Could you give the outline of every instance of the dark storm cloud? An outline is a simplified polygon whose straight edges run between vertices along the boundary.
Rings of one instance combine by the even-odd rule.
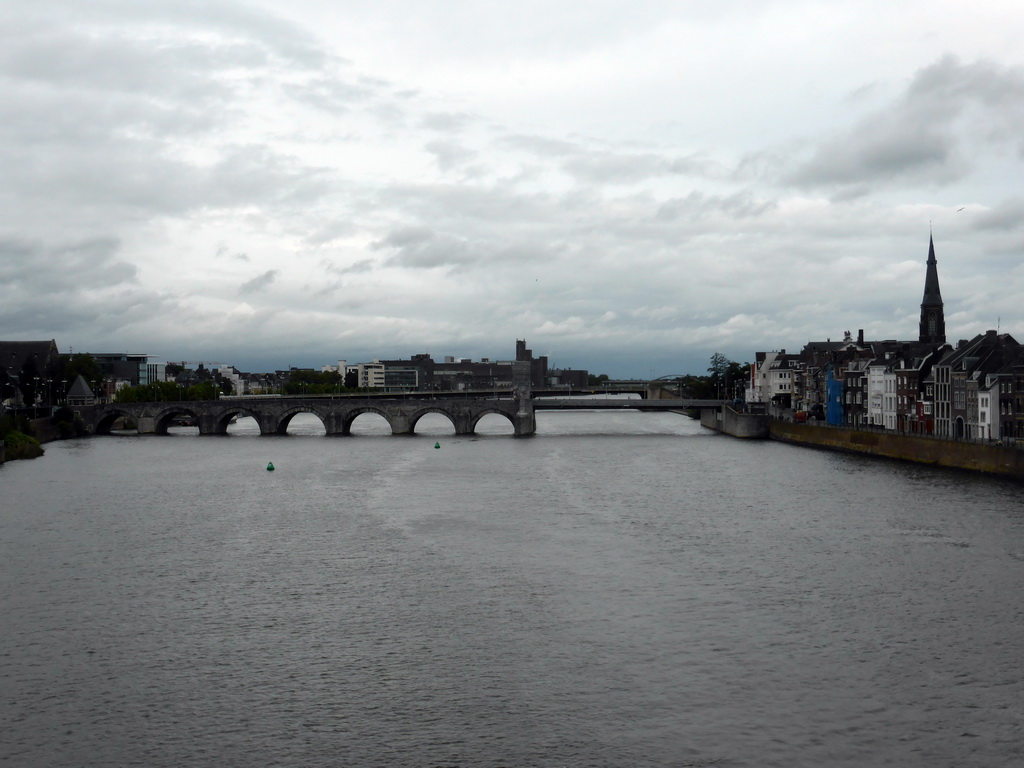
[[[985,61],[966,65],[949,56],[917,72],[903,95],[884,109],[869,115],[847,133],[820,144],[814,151],[812,157],[789,177],[789,182],[803,186],[856,186],[895,181],[913,184],[946,184],[962,178],[971,171],[973,164],[969,150],[980,144],[1015,144],[1019,153],[1021,139],[1019,127],[1024,119],[1024,74],[1018,69],[1001,67]]]
[[[34,241],[5,238],[0,240],[0,327],[13,336],[31,333],[42,333],[49,336],[78,332],[82,327],[111,329],[132,320],[171,310],[168,300],[140,286],[136,267],[118,258],[120,246],[116,238],[96,238],[50,246]]]
[[[280,270],[269,270],[249,280],[241,285],[239,289],[239,293],[244,295],[262,292],[277,280],[280,274]]]
[[[115,257],[121,245],[113,238],[96,238],[62,245],[47,247],[40,243],[13,239],[0,239],[0,289],[7,290],[16,288],[38,293],[48,289],[63,292],[83,292],[112,285],[133,284],[137,281],[137,268]]]
[[[218,138],[219,131],[245,120],[239,97],[273,73],[283,60],[320,65],[326,60],[286,24],[270,24],[270,18],[229,2],[209,9],[200,3],[89,3],[88,23],[75,24],[77,6],[42,2],[31,13],[13,14],[0,36],[0,78],[6,93],[0,104],[0,162],[7,182],[0,189],[0,202],[10,210],[35,212],[62,202],[73,212],[66,223],[106,220],[111,228],[137,216],[180,214],[197,209],[313,200],[324,191],[322,173],[264,145],[230,144]],[[180,149],[216,138],[217,146],[206,146],[199,162]],[[30,23],[38,13],[60,8],[47,25]],[[134,20],[140,24],[129,34],[122,22]],[[337,99],[343,87],[334,83]]]
[[[201,209],[264,204],[294,204],[316,200],[328,187],[327,175],[262,146],[223,147],[221,157],[212,165],[200,167],[166,156],[150,142],[144,140],[116,142],[112,136],[104,151],[84,153],[71,146],[50,148],[46,156],[12,158],[7,167],[10,193],[17,187],[18,199],[10,201],[12,206],[20,206],[35,201],[37,205],[51,205],[59,201],[84,211],[101,209],[111,223],[131,212],[149,215],[173,215]],[[7,156],[0,149],[0,158]]]
[[[480,246],[472,243],[469,239],[445,233],[438,233],[426,227],[420,226],[404,228],[394,231],[381,240],[373,244],[374,249],[394,252],[386,261],[388,265],[423,269],[428,268],[462,266],[479,260]]]

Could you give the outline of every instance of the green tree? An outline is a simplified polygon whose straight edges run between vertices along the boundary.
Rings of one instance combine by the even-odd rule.
[[[711,382],[710,377],[706,376],[687,375],[678,378],[677,383],[680,390],[681,396],[697,399],[714,399],[715,395],[715,388]]]
[[[284,393],[292,395],[301,394],[328,394],[346,390],[343,378],[337,371],[329,371],[291,370],[289,379],[284,385]]]
[[[149,384],[141,384],[136,387],[121,387],[114,398],[114,402],[160,402],[181,399],[181,388],[169,381],[156,381]]]
[[[731,360],[723,354],[716,352],[710,357],[708,384],[711,391],[710,397],[729,399],[739,396],[745,382],[749,365]]]
[[[730,361],[725,374],[725,380],[724,384],[730,398],[741,397],[746,384],[749,372],[749,364]]]
[[[186,400],[212,400],[217,399],[218,388],[212,380],[207,380],[188,388]]]

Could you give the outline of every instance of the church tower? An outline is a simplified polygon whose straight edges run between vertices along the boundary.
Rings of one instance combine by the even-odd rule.
[[[943,306],[939,285],[933,240],[930,234],[927,268],[923,300],[921,306],[919,342],[935,345],[940,345],[946,342]]]

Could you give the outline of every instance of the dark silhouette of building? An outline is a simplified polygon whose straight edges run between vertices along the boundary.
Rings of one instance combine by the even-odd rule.
[[[919,342],[936,346],[946,343],[943,302],[941,297],[933,239],[930,235],[925,286],[921,307],[919,335]]]

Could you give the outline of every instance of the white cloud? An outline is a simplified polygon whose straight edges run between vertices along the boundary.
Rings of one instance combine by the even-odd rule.
[[[708,3],[640,0],[625,14],[619,2],[498,4],[460,0],[429,7],[407,2],[170,0],[39,0],[8,8],[0,38],[0,324],[9,338],[56,338],[62,349],[145,349],[175,359],[215,358],[254,368],[431,352],[509,358],[518,337],[543,354],[617,376],[700,371],[713,350],[748,360],[756,349],[788,347],[862,327],[872,336],[914,336],[930,227],[935,234],[950,337],[970,337],[1001,319],[1003,329],[1024,335],[1020,272],[1024,103],[1024,15],[1014,5],[811,3]]]

